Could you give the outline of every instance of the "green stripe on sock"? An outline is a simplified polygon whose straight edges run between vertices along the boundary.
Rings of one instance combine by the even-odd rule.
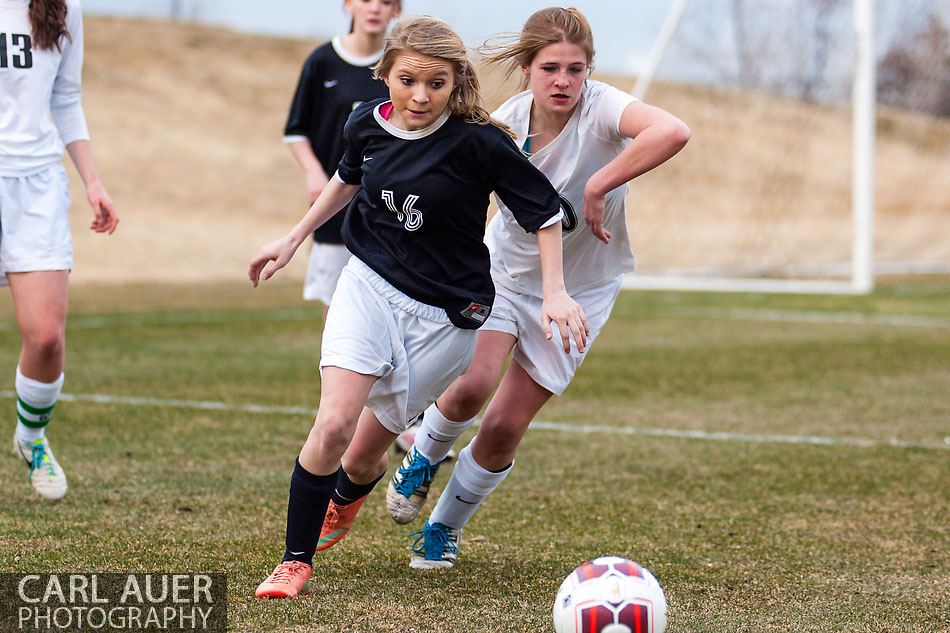
[[[51,406],[39,408],[32,406],[25,402],[19,397],[17,397],[18,404],[28,413],[34,415],[46,415],[50,414],[55,406],[55,401]]]
[[[40,421],[36,421],[25,418],[18,410],[17,412],[17,417],[19,421],[25,426],[31,428],[37,429],[46,427],[49,422],[49,416]]]

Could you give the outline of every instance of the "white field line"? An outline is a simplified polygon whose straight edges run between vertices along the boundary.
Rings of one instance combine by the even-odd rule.
[[[257,313],[253,312],[238,313],[226,311],[167,313],[124,314],[88,317],[67,317],[67,330],[84,330],[131,326],[199,325],[238,322],[319,321],[319,315],[315,310],[302,309],[280,309]],[[0,321],[0,331],[11,331],[17,328],[16,321]]]
[[[723,319],[810,323],[823,323],[853,325],[879,325],[901,327],[940,328],[950,328],[950,318],[946,318],[895,314],[875,314],[871,315],[849,312],[798,311],[788,310],[739,309],[673,307],[668,311],[677,316],[684,316]]]
[[[711,432],[695,430],[658,429],[558,423],[535,421],[531,425],[532,429],[585,434],[600,433],[618,435],[636,435],[722,441],[761,443],[778,443],[835,446],[847,446],[867,448],[885,446],[889,447],[950,450],[950,437],[945,438],[943,443],[924,443],[908,442],[895,439],[883,441],[861,438],[833,438],[829,437]],[[70,402],[83,402],[164,408],[177,408],[270,414],[315,416],[316,410],[301,406],[240,405],[214,401],[198,401],[89,394],[61,394],[59,400]],[[16,398],[15,391],[0,391],[0,398]]]

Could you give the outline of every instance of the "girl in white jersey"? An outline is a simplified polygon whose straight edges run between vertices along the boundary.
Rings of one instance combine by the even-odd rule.
[[[349,115],[360,103],[389,95],[385,84],[374,77],[372,67],[381,57],[388,25],[401,11],[401,0],[344,0],[344,10],[352,16],[350,32],[315,49],[304,64],[290,109],[283,139],[304,171],[309,204],[313,203],[328,183],[343,154],[343,128]],[[324,320],[341,271],[351,255],[344,245],[341,231],[343,217],[340,213],[315,231],[303,292],[304,300],[320,300],[324,305]]]
[[[68,277],[73,261],[68,215],[70,203],[67,175],[60,161],[65,147],[81,177],[94,215],[91,230],[112,234],[118,222],[113,204],[99,180],[91,155],[88,133],[81,104],[81,73],[83,53],[82,17],[78,0],[0,0],[0,271],[11,288],[18,324],[23,341],[16,372],[17,428],[14,437],[14,452],[29,465],[32,487],[47,500],[60,499],[67,491],[66,477],[51,450],[45,430],[63,383]]]
[[[595,50],[587,20],[576,9],[548,8],[531,15],[517,39],[508,46],[489,48],[489,61],[522,70],[528,90],[508,100],[493,116],[509,125],[521,140],[531,162],[543,172],[562,196],[563,222],[563,265],[567,291],[584,309],[590,329],[588,346],[605,324],[620,289],[623,274],[635,268],[625,221],[626,183],[666,161],[686,144],[690,131],[678,118],[605,84],[588,79]],[[407,523],[417,516],[439,463],[497,387],[472,443],[461,451],[451,478],[424,529],[414,535],[412,568],[451,567],[457,555],[459,532],[483,500],[509,474],[517,447],[533,417],[553,394],[563,393],[584,358],[583,350],[566,355],[542,335],[535,315],[540,294],[537,248],[512,230],[511,212],[501,203],[499,212],[490,223],[486,233],[497,297],[494,312],[479,332],[476,351],[470,370],[458,379],[424,414],[422,428],[416,432],[414,445],[388,487],[387,506],[396,523]],[[509,353],[513,356],[508,370],[501,376]]]

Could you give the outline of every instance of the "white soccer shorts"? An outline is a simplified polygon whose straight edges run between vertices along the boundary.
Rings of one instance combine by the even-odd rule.
[[[566,354],[556,324],[552,324],[553,339],[547,341],[541,326],[541,298],[512,290],[496,283],[496,296],[492,313],[480,330],[505,332],[518,338],[512,356],[537,384],[557,395],[562,395],[609,317],[622,285],[623,275],[619,275],[603,286],[577,293],[571,297],[583,308],[590,330],[585,353],[579,354],[571,336],[571,354]]]
[[[304,300],[317,300],[329,306],[343,269],[352,255],[344,245],[320,242],[313,242],[304,284],[303,296]]]
[[[335,366],[378,378],[371,390],[367,404],[386,429],[397,434],[403,431],[461,375],[467,370],[474,354],[477,331],[458,328],[452,324],[442,309],[413,300],[391,285],[357,258],[353,257],[343,271],[324,326],[320,367]]]
[[[67,175],[62,163],[56,163],[39,172],[25,177],[0,177],[0,284],[7,284],[5,272],[22,272],[56,270],[71,270],[73,262],[73,253],[68,213],[71,202]]]

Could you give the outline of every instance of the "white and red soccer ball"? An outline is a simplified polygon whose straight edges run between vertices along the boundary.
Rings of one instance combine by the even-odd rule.
[[[560,586],[553,607],[554,626],[556,633],[664,633],[667,621],[666,616],[667,606],[664,593],[657,580],[647,569],[632,561],[624,558],[609,556],[583,563],[567,576]]]

